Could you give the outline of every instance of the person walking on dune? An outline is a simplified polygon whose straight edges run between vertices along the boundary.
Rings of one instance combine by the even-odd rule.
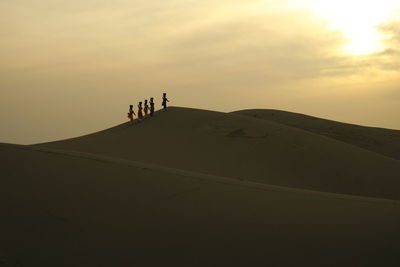
[[[133,109],[133,105],[130,105],[130,107],[127,116],[128,114],[128,117],[133,124],[134,118],[133,120],[133,115],[136,115]]]
[[[143,112],[142,102],[139,102],[138,109],[138,120],[141,121],[142,121],[143,117],[143,113],[142,110]]]
[[[150,116],[153,116],[154,115],[154,111],[155,107],[154,106],[154,101],[152,96],[150,99],[149,105],[150,103]]]
[[[166,93],[163,93],[162,101],[163,111],[165,112],[167,109],[167,102],[169,102],[169,101],[166,96]]]
[[[146,99],[144,102],[144,113],[146,118],[148,116],[148,112],[150,109],[148,104],[148,100]]]

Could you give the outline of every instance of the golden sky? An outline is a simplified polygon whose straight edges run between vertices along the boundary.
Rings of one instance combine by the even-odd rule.
[[[400,129],[400,2],[391,0],[370,1],[348,0],[175,0],[68,0],[1,0],[0,8],[0,142],[31,143],[71,137],[113,126],[126,120],[128,106],[151,96],[156,97],[158,108],[162,92],[167,92],[172,105],[224,111],[230,111],[248,108],[270,108],[297,112],[342,121],[372,126]]]

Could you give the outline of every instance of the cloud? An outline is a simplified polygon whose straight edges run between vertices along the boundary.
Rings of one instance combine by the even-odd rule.
[[[378,26],[378,30],[379,30],[385,34],[386,34],[387,38],[387,41],[393,44],[395,44],[400,43],[400,20],[390,20]]]
[[[246,77],[250,79],[258,78],[263,81],[294,80],[317,77],[344,64],[343,59],[335,53],[343,43],[342,37],[336,32],[327,31],[323,24],[317,24],[305,14],[292,12],[284,14],[269,13],[257,16],[250,14],[248,16],[234,17],[194,27],[175,36],[162,47],[165,63],[170,68],[177,68],[187,73],[207,75],[212,78],[219,74],[223,77],[229,76],[233,81],[237,78],[242,79]]]
[[[400,51],[399,47],[400,41],[400,20],[390,20],[380,24],[377,28],[385,37],[384,42],[385,50],[381,52],[374,55],[373,60],[375,61],[375,65],[379,66],[380,69],[395,71],[400,70]]]
[[[300,79],[310,79],[322,76],[342,76],[351,75],[374,63],[376,57],[370,60],[357,60],[341,55],[339,51],[345,41],[339,32],[327,30],[327,25],[303,10],[286,9],[290,1],[249,1],[245,4],[237,0],[213,1],[209,0],[199,1],[176,0],[172,1],[153,0],[149,1],[140,0],[134,2],[123,0],[112,1],[90,0],[78,5],[76,1],[60,1],[38,0],[33,4],[19,0],[26,5],[14,5],[14,19],[9,27],[3,26],[8,34],[7,43],[2,45],[0,54],[5,60],[0,65],[0,69],[27,70],[47,69],[64,71],[73,69],[83,71],[95,68],[99,70],[110,71],[110,67],[121,72],[140,69],[151,70],[176,77],[181,73],[200,79],[227,81],[230,76],[232,81],[241,78],[243,82],[259,80],[259,82],[296,81]],[[27,16],[30,20],[29,23],[23,19]]]

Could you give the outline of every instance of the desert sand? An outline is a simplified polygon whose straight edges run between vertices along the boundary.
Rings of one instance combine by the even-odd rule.
[[[173,107],[166,112],[156,112],[155,117],[134,125],[127,123],[99,132],[76,138],[42,144],[28,145],[0,144],[1,169],[0,188],[0,266],[399,266],[400,182],[399,141],[400,131],[365,127],[329,121],[298,114],[267,110],[249,110],[226,113],[186,108]]]
[[[302,114],[295,113],[277,110],[259,110],[244,110],[233,112],[234,114],[238,114],[276,122],[301,129],[348,143],[395,159],[400,159],[400,131],[396,130],[371,127],[367,127],[328,120],[323,119]]]

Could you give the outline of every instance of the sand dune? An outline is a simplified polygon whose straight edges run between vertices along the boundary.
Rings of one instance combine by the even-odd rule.
[[[336,198],[331,194],[313,194],[274,190],[262,190],[256,186],[250,187],[227,176],[223,182],[220,178],[182,170],[87,153],[11,145],[0,145],[0,156],[3,176],[0,180],[0,208],[2,216],[0,223],[0,261],[2,266],[398,266],[400,206],[398,201],[382,201],[364,198]],[[124,125],[109,131],[127,130]]]
[[[174,168],[274,185],[312,190],[390,199],[400,199],[400,162],[392,158],[340,141],[325,136],[272,121],[235,114],[183,108],[171,108],[167,113],[157,113],[155,117],[133,126],[125,124],[97,133],[77,138],[37,145],[35,146],[65,150],[85,152],[149,163]]]
[[[400,131],[373,127],[368,127],[344,123],[314,117],[302,114],[295,113],[277,110],[261,109],[255,109],[251,110],[244,110],[232,112],[232,113],[275,122],[294,127],[341,141],[399,160],[400,158]]]
[[[0,182],[0,266],[399,266],[400,180],[400,163],[389,148],[392,139],[396,145],[397,137],[389,138],[385,129],[372,129],[355,126],[328,126],[331,122],[317,119],[311,123],[308,118],[279,115],[279,120],[270,119],[267,111],[244,111],[225,113],[184,108],[171,108],[167,113],[157,112],[155,117],[136,125],[124,124],[85,136],[54,142],[29,146],[0,144],[1,177]],[[360,128],[359,135],[384,143],[384,149],[379,150],[373,145],[367,148],[358,138],[341,140],[346,133],[352,134]],[[324,129],[334,129],[327,135]]]

